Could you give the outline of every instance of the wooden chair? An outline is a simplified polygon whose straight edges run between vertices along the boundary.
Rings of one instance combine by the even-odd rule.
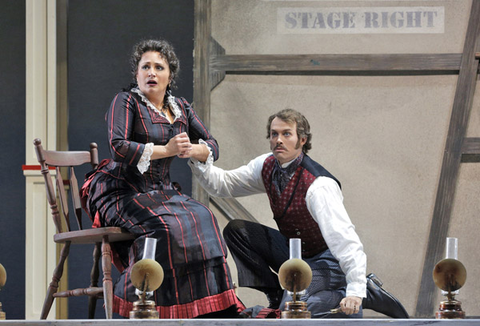
[[[94,318],[96,302],[98,298],[103,296],[106,316],[107,320],[112,318],[113,288],[111,275],[112,257],[110,242],[130,240],[135,237],[118,227],[82,228],[82,210],[78,183],[74,171],[74,167],[89,163],[95,169],[98,165],[98,149],[95,143],[90,143],[90,151],[54,151],[44,150],[39,139],[34,139],[34,145],[38,160],[41,166],[41,172],[44,176],[47,196],[56,230],[53,241],[63,245],[57,266],[54,271],[51,283],[48,288],[41,315],[41,319],[46,319],[55,298],[60,297],[80,296],[85,295],[89,296],[89,318]],[[62,276],[65,262],[69,254],[70,244],[94,244],[93,257],[94,261],[90,276],[90,287],[69,290],[57,293],[59,282]],[[71,203],[76,219],[77,229],[71,228],[69,214],[69,202]],[[99,274],[99,260],[101,254],[101,262],[103,273],[103,283],[101,288],[97,286]],[[55,167],[56,172],[55,176],[57,193],[50,174],[49,167]],[[67,167],[69,176],[65,181],[60,172],[60,167]],[[71,193],[70,200],[67,198],[67,185]],[[62,214],[58,209],[61,208]]]

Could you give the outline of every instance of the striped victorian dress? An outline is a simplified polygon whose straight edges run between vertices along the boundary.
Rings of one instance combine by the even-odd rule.
[[[143,96],[131,91],[117,94],[106,115],[109,142],[112,159],[102,161],[98,169],[87,176],[82,192],[86,202],[85,207],[96,226],[120,226],[136,236],[136,241],[112,245],[115,264],[121,273],[114,286],[114,312],[126,317],[132,309],[132,303],[139,299],[130,280],[131,268],[135,262],[142,258],[145,237],[157,238],[156,259],[164,269],[165,277],[159,289],[154,292],[154,299],[161,318],[191,318],[225,309],[237,305],[238,311],[244,308],[235,295],[226,258],[227,250],[215,217],[211,211],[202,204],[176,190],[171,184],[169,170],[173,157],[150,161],[147,171],[140,173],[137,166],[147,143],[165,146],[173,136],[186,131],[191,141],[200,140],[207,144],[215,160],[219,157],[217,143],[185,99],[170,97],[170,103],[176,116],[172,124],[157,111],[147,105],[148,101]]]

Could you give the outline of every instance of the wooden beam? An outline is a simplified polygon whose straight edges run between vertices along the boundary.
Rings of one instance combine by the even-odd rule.
[[[219,84],[224,80],[226,74],[225,71],[220,71],[212,69],[211,68],[210,77],[211,83],[211,87],[210,91],[211,91]],[[225,50],[212,36],[211,40],[210,57],[212,57],[225,54]]]
[[[209,79],[210,69],[209,64],[211,33],[211,9],[210,0],[195,0],[194,7],[195,14],[194,35],[194,66],[193,70],[194,84],[194,88],[193,103],[195,110],[206,126],[210,127],[210,77]]]
[[[462,153],[462,149],[472,105],[478,71],[479,64],[475,54],[480,35],[480,0],[472,1],[472,6],[466,36],[457,85],[446,143],[437,193],[424,264],[420,287],[417,300],[416,317],[429,317],[433,316],[435,294],[438,290],[432,279],[432,271],[436,263],[443,258],[445,244],[449,226],[455,190]]]
[[[220,55],[212,56],[210,60],[210,68],[214,71],[223,71],[229,74],[294,74],[318,74],[341,73],[346,74],[351,73],[357,75],[361,73],[377,73],[388,72],[390,76],[392,73],[427,74],[458,74],[459,72],[462,54],[442,53],[444,54],[346,54],[278,55]]]
[[[193,74],[194,86],[193,105],[195,110],[206,126],[210,128],[210,92],[211,88],[210,81],[210,70],[209,63],[211,32],[211,0],[195,0],[194,5],[194,65]],[[209,197],[205,190],[204,190],[193,177],[192,184],[192,196],[199,201],[208,206],[209,202]]]

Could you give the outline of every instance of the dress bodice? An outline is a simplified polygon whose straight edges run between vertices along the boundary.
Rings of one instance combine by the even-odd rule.
[[[138,187],[140,192],[144,192],[162,188],[167,189],[171,188],[170,167],[174,157],[150,161],[147,171],[140,173],[137,166],[145,149],[145,144],[150,143],[157,145],[166,145],[172,137],[186,131],[192,143],[202,139],[210,149],[215,160],[218,158],[218,146],[216,141],[208,131],[188,102],[182,98],[174,98],[178,115],[172,123],[164,116],[145,102],[139,94],[132,92],[121,92],[115,97],[106,116],[110,152],[113,160],[108,166],[114,176],[127,181]]]

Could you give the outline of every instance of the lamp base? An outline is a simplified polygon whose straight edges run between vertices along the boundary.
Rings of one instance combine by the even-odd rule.
[[[461,302],[456,300],[448,300],[446,301],[442,301],[440,304],[439,310],[437,311],[435,315],[436,319],[464,319],[465,317],[465,313],[461,308]]]
[[[2,311],[2,304],[0,301],[0,320],[6,320],[6,316],[5,312]]]
[[[151,300],[138,300],[133,303],[133,309],[130,313],[129,319],[157,319],[159,318],[159,314],[157,310],[155,308],[155,302]]]
[[[302,301],[290,301],[285,303],[285,310],[281,312],[281,318],[284,319],[310,319],[311,317],[311,312],[307,310],[307,303]]]

